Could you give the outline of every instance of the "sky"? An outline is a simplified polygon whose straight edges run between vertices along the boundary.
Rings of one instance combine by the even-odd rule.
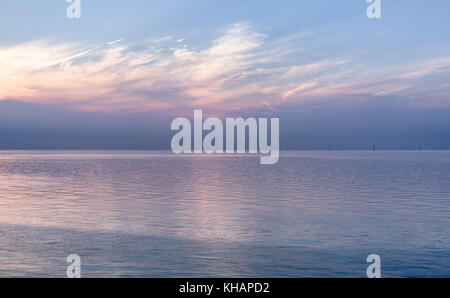
[[[279,117],[281,128],[280,142],[283,149],[314,148],[371,148],[373,144],[388,148],[420,144],[431,147],[450,144],[450,2],[443,0],[428,1],[410,0],[381,0],[381,19],[369,19],[366,14],[368,3],[364,0],[323,1],[201,0],[155,1],[81,0],[81,19],[69,19],[66,14],[68,3],[64,0],[0,0],[0,131],[0,149],[81,149],[161,149],[170,146],[170,123],[175,117],[193,115],[193,109],[202,109],[205,116]]]

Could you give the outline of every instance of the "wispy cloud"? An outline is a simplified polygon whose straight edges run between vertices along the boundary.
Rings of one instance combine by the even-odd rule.
[[[343,98],[347,95],[366,97],[397,96],[405,100],[418,101],[420,96],[425,104],[429,94],[434,94],[434,102],[450,104],[448,98],[450,86],[438,80],[421,84],[426,77],[450,72],[450,57],[443,57],[401,65],[366,67],[359,62],[336,56],[306,58],[303,48],[298,46],[301,42],[302,34],[275,39],[254,30],[248,24],[240,23],[230,26],[222,35],[210,41],[208,45],[200,48],[190,45],[187,37],[164,37],[148,41],[142,44],[130,44],[123,38],[100,45],[90,46],[72,43],[58,44],[48,40],[41,40],[13,46],[0,48],[0,99],[15,98],[31,102],[53,103],[84,110],[115,111],[176,110],[185,108],[200,107],[216,111],[261,107],[272,107],[282,104],[296,104],[313,100],[329,99],[335,97]]]

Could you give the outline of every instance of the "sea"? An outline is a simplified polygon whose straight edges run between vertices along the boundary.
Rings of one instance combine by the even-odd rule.
[[[376,254],[381,258],[381,277],[450,277],[450,151],[282,151],[276,165],[261,165],[259,155],[176,155],[169,151],[0,151],[0,277],[65,277],[68,265],[67,256],[75,253],[81,258],[81,277],[366,277],[368,255]]]

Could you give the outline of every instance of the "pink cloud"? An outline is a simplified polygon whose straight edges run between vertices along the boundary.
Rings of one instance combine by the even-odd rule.
[[[302,59],[302,49],[294,46],[291,40],[302,36],[272,40],[266,35],[255,31],[247,24],[239,23],[229,27],[222,36],[212,40],[209,45],[201,49],[189,48],[183,38],[167,37],[147,42],[137,50],[124,39],[108,42],[100,46],[87,46],[73,43],[59,44],[44,40],[0,48],[0,100],[14,98],[30,102],[49,103],[85,110],[120,112],[171,110],[196,107],[207,108],[211,111],[232,110],[244,108],[273,107],[279,104],[300,103],[307,101],[325,99],[338,95],[383,96],[392,95],[417,97],[422,94],[430,94],[430,86],[419,82],[423,77],[439,73],[450,66],[450,59],[445,57],[404,65],[366,69],[341,57],[329,57],[316,61]],[[449,86],[437,85],[442,98],[447,98]],[[293,61],[287,58],[297,53],[298,59]]]

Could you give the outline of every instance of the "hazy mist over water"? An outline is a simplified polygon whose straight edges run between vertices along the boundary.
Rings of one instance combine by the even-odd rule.
[[[311,103],[296,107],[279,107],[275,110],[261,108],[226,113],[219,118],[235,117],[280,118],[280,148],[291,150],[341,149],[354,150],[371,150],[373,145],[378,149],[388,150],[409,149],[450,149],[450,142],[450,107],[421,108],[417,107],[403,107],[394,102],[377,100],[377,102],[363,102],[356,105],[335,107],[329,103]],[[69,110],[61,107],[42,104],[32,104],[16,100],[0,101],[0,150],[170,150],[171,137],[176,133],[170,130],[172,121],[179,116],[193,118],[193,111],[189,108],[174,114],[161,112],[124,114],[110,114]],[[203,109],[205,119],[212,110]]]
[[[75,253],[81,256],[83,277],[136,276],[298,277],[364,277],[367,266],[365,258],[374,252],[382,257],[382,273],[384,277],[428,276],[450,276],[450,183],[450,151],[283,151],[277,165],[262,166],[257,155],[177,155],[164,151],[0,151],[0,276],[65,276],[67,255]]]

